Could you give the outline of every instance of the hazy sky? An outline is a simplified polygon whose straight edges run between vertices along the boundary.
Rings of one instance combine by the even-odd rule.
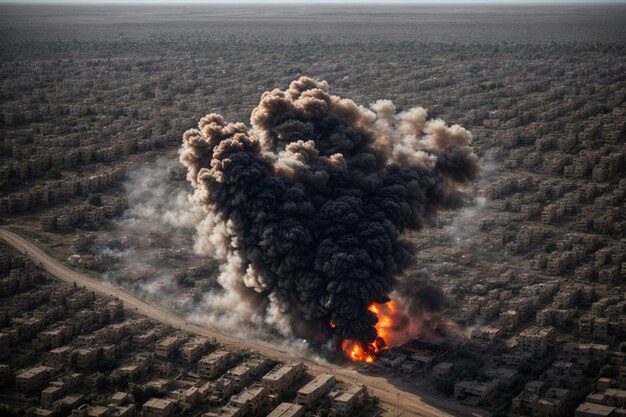
[[[217,0],[182,0],[178,1],[174,0],[0,0],[0,3],[25,4],[50,4],[61,3],[84,4],[164,4],[181,4],[185,3],[200,4],[260,4],[264,3],[285,4],[331,4],[354,3],[380,4],[382,5],[392,3],[413,4],[417,5],[422,4],[434,5],[439,4],[510,4],[512,5],[521,4],[594,4],[603,3],[626,4],[626,0],[393,0],[389,1],[377,0],[249,0],[239,1]]]

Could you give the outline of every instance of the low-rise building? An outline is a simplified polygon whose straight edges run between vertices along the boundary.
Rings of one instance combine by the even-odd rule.
[[[554,328],[550,326],[546,327],[534,327],[527,329],[520,334],[518,340],[518,346],[523,351],[531,354],[537,358],[541,358],[545,356],[550,348],[555,344],[556,333]]]
[[[481,382],[473,380],[468,381],[462,381],[455,384],[454,389],[454,397],[458,400],[474,403],[491,401],[495,396],[497,388],[497,383],[492,381],[486,382]]]
[[[196,361],[201,358],[202,354],[205,352],[209,345],[208,339],[199,337],[197,337],[183,344],[180,349],[180,353],[184,360],[188,363],[192,363]]]
[[[262,386],[266,387],[270,395],[277,395],[285,392],[292,388],[294,383],[302,377],[307,367],[302,363],[291,363],[289,364],[284,364],[278,365],[274,368],[262,378]]]
[[[156,356],[161,358],[166,359],[174,354],[178,349],[182,341],[178,336],[168,336],[158,341],[156,345]]]
[[[588,402],[584,402],[576,408],[575,417],[618,417],[615,407],[607,406]]]
[[[441,362],[433,367],[432,371],[433,373],[433,377],[443,379],[441,378],[446,378],[450,376],[451,375],[454,368],[454,364],[449,362]]]
[[[200,359],[198,363],[198,373],[202,376],[209,379],[214,379],[220,375],[226,368],[228,364],[232,354],[228,351],[223,350],[219,350]]]
[[[305,407],[301,405],[292,403],[287,403],[285,402],[280,404],[266,416],[268,417],[303,417],[305,413]]]
[[[335,382],[335,375],[324,373],[317,376],[310,382],[299,390],[297,391],[296,402],[305,406],[309,406],[320,400],[325,395],[330,391]]]
[[[40,366],[28,369],[18,374],[15,379],[16,390],[23,393],[31,393],[37,390],[47,383],[53,375],[54,368],[46,366]]]
[[[175,402],[169,399],[151,398],[143,405],[142,409],[143,413],[143,417],[169,417],[175,415]]]
[[[221,403],[228,399],[232,395],[237,391],[236,383],[232,380],[221,377],[209,383],[209,400],[215,403]]]
[[[265,388],[261,386],[255,386],[248,388],[239,394],[231,398],[228,405],[233,408],[242,409],[244,414],[256,415],[266,406],[267,392]]]
[[[253,369],[243,364],[241,364],[227,371],[224,377],[233,381],[239,389],[240,389],[248,385],[251,381],[253,377]]]
[[[332,408],[338,416],[350,416],[356,407],[363,403],[363,402],[367,396],[367,389],[365,385],[361,384],[354,384],[349,389],[344,392],[339,392],[334,396],[331,399]]]

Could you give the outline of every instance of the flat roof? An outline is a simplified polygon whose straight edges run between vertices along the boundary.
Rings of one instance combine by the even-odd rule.
[[[273,369],[261,378],[264,380],[278,380],[288,374],[291,370],[295,368],[295,364],[284,364],[286,365],[281,365]]]
[[[239,365],[226,372],[230,375],[236,376],[240,376],[250,372],[251,368],[245,365]]]
[[[175,336],[167,336],[159,341],[159,342],[156,344],[160,346],[169,345],[173,343],[176,343],[179,339],[179,337]]]
[[[119,391],[117,392],[116,392],[109,397],[110,399],[119,400],[126,399],[129,395],[128,393],[120,391]]]
[[[172,404],[174,404],[174,401],[168,399],[152,398],[151,398],[142,406],[145,407],[149,407],[159,409],[164,409]]]
[[[488,389],[490,389],[494,387],[494,385],[493,381],[486,382],[482,382],[475,380],[465,380],[467,381],[462,381],[455,383],[457,384],[454,385],[464,387],[462,388],[475,389],[481,391]]]
[[[363,384],[358,383],[350,386],[351,387],[347,390],[346,391],[347,393],[356,394],[364,390],[366,386]]]
[[[341,394],[336,397],[335,396],[335,401],[338,402],[349,402],[355,395],[354,393],[342,392]]]
[[[290,417],[298,415],[298,413],[302,413],[302,415],[304,411],[304,407],[302,405],[284,402],[274,409],[271,413],[266,416],[269,417]]]
[[[17,375],[17,378],[28,378],[32,377],[41,373],[50,371],[52,368],[45,366],[39,366],[37,367],[31,368],[24,371]]]
[[[255,386],[245,390],[239,394],[232,398],[235,400],[242,402],[248,401],[252,399],[258,395],[263,393],[265,390],[265,388],[261,386]]]
[[[442,362],[434,366],[434,368],[441,369],[449,369],[454,367],[454,364],[449,362]]]
[[[298,389],[298,394],[308,394],[316,390],[322,386],[330,380],[335,379],[334,375],[326,373],[324,373],[315,377],[315,379],[310,382],[303,387],[299,391]]]
[[[615,409],[615,407],[613,407],[587,402],[583,402],[585,403],[580,404],[576,410],[577,411],[585,412],[594,414],[598,416],[607,416],[607,417],[611,415]]]
[[[208,362],[217,360],[225,357],[230,355],[230,351],[220,350],[212,353],[199,360],[202,362]]]
[[[69,350],[72,350],[73,348],[71,346],[67,345],[61,347],[53,349],[48,352],[53,353],[63,353]]]

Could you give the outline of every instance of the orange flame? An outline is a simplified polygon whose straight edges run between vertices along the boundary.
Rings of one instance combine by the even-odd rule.
[[[334,329],[335,327],[336,329],[336,326],[334,322],[333,321],[329,321],[329,326]]]
[[[378,318],[378,323],[374,326],[377,332],[377,338],[366,346],[364,346],[358,341],[347,339],[342,340],[342,349],[352,361],[371,363],[375,361],[377,354],[388,349],[387,342],[393,323],[392,315],[396,313],[397,309],[397,304],[393,301],[389,301],[388,303],[380,305],[374,303],[369,306],[368,310],[375,314]]]

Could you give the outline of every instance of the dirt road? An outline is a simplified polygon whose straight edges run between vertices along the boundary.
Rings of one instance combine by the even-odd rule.
[[[126,309],[136,311],[146,316],[176,328],[203,336],[217,339],[218,342],[238,347],[250,349],[284,361],[297,360],[304,361],[312,373],[331,372],[341,379],[351,383],[364,383],[369,387],[372,394],[380,398],[380,404],[384,410],[384,416],[417,416],[436,417],[459,416],[482,416],[484,412],[440,399],[408,392],[397,387],[414,388],[408,384],[395,381],[395,386],[383,377],[360,374],[356,370],[329,364],[321,364],[266,345],[225,335],[213,330],[193,324],[158,306],[145,302],[121,289],[73,270],[48,255],[35,244],[23,237],[4,228],[0,228],[0,239],[31,259],[46,270],[50,274],[62,281],[70,283],[74,282],[96,292],[117,297],[124,302]]]

